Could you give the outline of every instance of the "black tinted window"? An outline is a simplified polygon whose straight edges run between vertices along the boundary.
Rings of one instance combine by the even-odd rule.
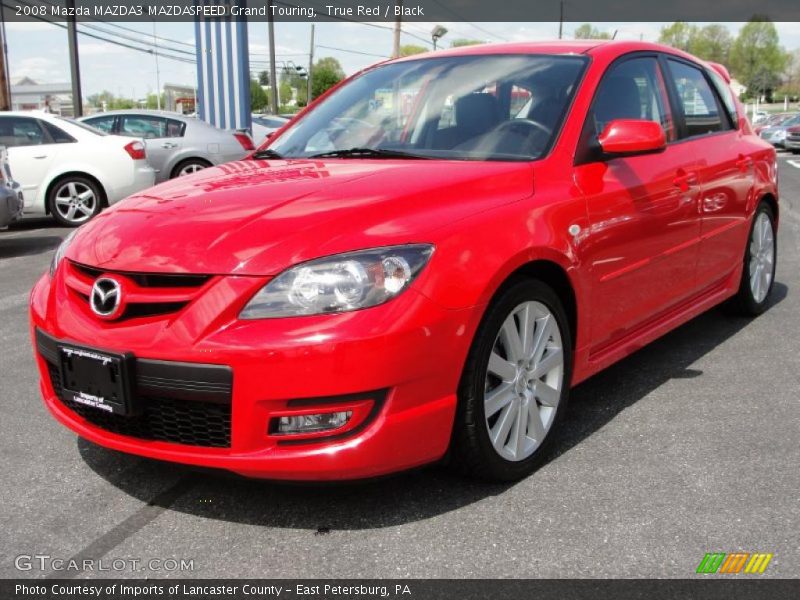
[[[9,147],[14,147],[45,144],[49,142],[44,132],[40,126],[38,120],[32,118],[5,116],[0,118],[0,144]]]
[[[43,126],[49,135],[53,143],[72,143],[76,141],[73,137],[54,125],[45,121],[39,121],[40,125]]]
[[[112,116],[106,116],[87,119],[85,123],[97,129],[106,133],[112,133],[112,131],[114,126],[115,116],[111,115]]]
[[[711,88],[702,71],[685,63],[669,59],[668,62],[671,74],[677,88],[679,104],[684,116],[686,127],[686,136],[691,137],[720,131],[730,128],[727,119],[723,120],[717,101]]]
[[[617,119],[626,119],[657,121],[664,130],[667,142],[676,139],[674,120],[672,116],[661,71],[655,58],[651,57],[643,57],[626,60],[611,67],[602,80],[595,99],[591,116],[594,120],[594,135],[599,135],[610,122]]]

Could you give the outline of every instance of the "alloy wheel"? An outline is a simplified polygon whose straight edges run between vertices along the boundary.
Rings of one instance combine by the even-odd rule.
[[[754,301],[760,304],[766,297],[770,289],[774,273],[775,246],[774,241],[774,234],[771,219],[767,213],[761,212],[757,217],[752,231],[750,243],[750,261],[749,265],[750,287]]]
[[[542,443],[554,420],[561,395],[564,376],[564,352],[561,333],[555,316],[543,303],[529,300],[517,306],[504,321],[496,338],[490,356],[485,380],[484,413],[490,440],[496,452],[503,458],[510,461],[521,461],[531,456]]]
[[[178,176],[184,176],[189,175],[205,168],[204,166],[198,163],[189,163],[184,166],[178,171]]]
[[[59,215],[66,221],[72,224],[79,224],[84,222],[91,218],[96,212],[98,199],[94,191],[86,184],[79,182],[67,182],[58,189],[55,195],[55,208]]]

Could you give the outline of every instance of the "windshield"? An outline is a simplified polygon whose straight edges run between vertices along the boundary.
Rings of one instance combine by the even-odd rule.
[[[414,60],[388,64],[368,71],[340,88],[271,144],[270,149],[287,158],[299,158],[345,151],[356,148],[431,158],[474,160],[532,160],[546,153],[559,129],[587,60],[582,56],[519,55],[475,55]],[[370,155],[360,152],[348,155],[352,158]]]

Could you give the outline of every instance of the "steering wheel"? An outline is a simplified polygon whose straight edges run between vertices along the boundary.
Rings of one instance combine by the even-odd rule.
[[[531,119],[510,119],[512,120],[505,121],[495,128],[495,133],[502,133],[507,130],[511,130],[521,126],[527,129],[532,129],[540,131],[544,133],[549,137],[552,133],[551,129],[540,123]]]

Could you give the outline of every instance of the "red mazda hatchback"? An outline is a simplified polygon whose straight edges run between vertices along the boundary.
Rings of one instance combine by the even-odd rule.
[[[117,204],[66,238],[30,296],[31,327],[46,406],[59,421],[89,440],[124,452],[266,478],[308,480],[364,478],[442,460],[484,479],[511,480],[531,474],[556,436],[571,387],[723,300],[752,316],[765,310],[775,278],[778,199],[775,150],[755,135],[727,84],[727,71],[672,49],[645,43],[558,42],[476,46],[386,62],[361,72],[330,92],[251,157],[160,185]]]

